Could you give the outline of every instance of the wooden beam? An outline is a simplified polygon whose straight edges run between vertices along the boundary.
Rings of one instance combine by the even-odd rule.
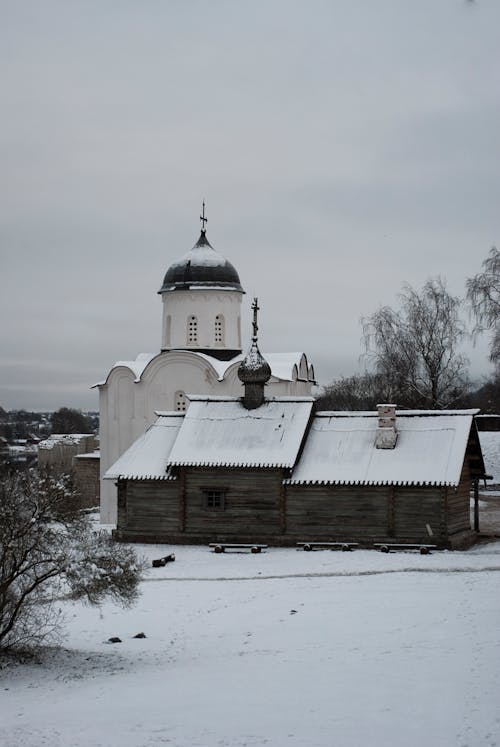
[[[285,533],[286,531],[286,485],[282,482],[280,486],[279,504],[279,508],[280,526],[281,532]],[[283,480],[285,476],[283,473]]]
[[[179,471],[179,532],[185,532],[186,514],[186,499],[185,476],[185,468],[181,467]]]
[[[394,537],[395,533],[395,489],[394,485],[390,485],[388,490],[387,505],[387,535],[390,537]]]
[[[479,533],[480,529],[479,528],[479,488],[478,490],[479,483],[478,479],[473,481],[474,497],[474,531]]]
[[[440,522],[440,536],[442,540],[447,539],[448,535],[448,487],[441,487],[441,499]]]

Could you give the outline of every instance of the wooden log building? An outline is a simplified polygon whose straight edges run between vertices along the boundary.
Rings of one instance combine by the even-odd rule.
[[[299,541],[354,542],[369,546],[379,542],[431,543],[441,547],[464,547],[474,542],[470,521],[470,488],[486,475],[474,418],[478,410],[442,411],[397,411],[394,404],[380,404],[377,412],[313,412],[313,397],[278,397],[266,400],[263,391],[272,373],[257,346],[257,303],[255,299],[252,344],[237,373],[244,386],[244,397],[190,396],[187,412],[157,412],[158,420],[109,469],[104,478],[115,480],[118,487],[117,539],[125,541],[179,543],[265,543],[278,546],[293,545]]]

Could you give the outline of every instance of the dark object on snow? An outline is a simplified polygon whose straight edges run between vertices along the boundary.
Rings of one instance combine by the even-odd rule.
[[[171,562],[175,561],[175,555],[176,554],[172,553],[168,555],[158,559],[153,560],[152,563],[152,567],[156,568],[165,566],[168,562]]]
[[[107,643],[120,643],[122,642],[120,638],[116,636],[113,636],[108,639]]]
[[[141,632],[133,636],[133,638],[138,639],[142,639],[146,638],[146,636],[144,632]]]
[[[297,610],[293,609],[290,611],[290,614],[296,614],[297,612]]]

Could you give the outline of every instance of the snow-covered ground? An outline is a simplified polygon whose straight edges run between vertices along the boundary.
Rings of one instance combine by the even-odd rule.
[[[49,745],[53,747],[142,747],[167,744],[179,747],[295,746],[474,747],[500,745],[500,545],[498,541],[464,552],[443,552],[425,556],[409,553],[382,554],[374,551],[308,553],[291,549],[271,549],[260,555],[230,553],[218,556],[204,547],[139,547],[151,559],[175,550],[176,562],[147,572],[138,605],[127,611],[108,605],[99,610],[78,604],[64,604],[68,620],[65,649],[49,651],[41,662],[7,667],[0,673],[0,744],[8,747]],[[118,645],[104,642],[115,634],[123,640]],[[132,638],[141,631],[147,638]]]

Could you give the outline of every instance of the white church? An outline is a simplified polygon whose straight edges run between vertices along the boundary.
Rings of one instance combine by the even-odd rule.
[[[243,386],[236,373],[243,358],[242,349],[241,308],[244,292],[238,274],[233,265],[213,248],[207,239],[205,227],[206,220],[203,206],[201,235],[193,248],[169,266],[159,292],[163,305],[161,347],[157,353],[141,353],[133,360],[119,361],[113,365],[105,380],[97,384],[100,397],[100,427],[101,523],[111,524],[116,522],[117,512],[116,488],[112,480],[103,480],[104,474],[117,460],[157,419],[157,412],[173,411],[184,412],[189,402],[189,395],[242,396]],[[267,385],[266,396],[310,396],[315,383],[314,370],[304,353],[267,353],[263,354],[271,368],[271,377]],[[245,344],[251,336],[244,333]]]

